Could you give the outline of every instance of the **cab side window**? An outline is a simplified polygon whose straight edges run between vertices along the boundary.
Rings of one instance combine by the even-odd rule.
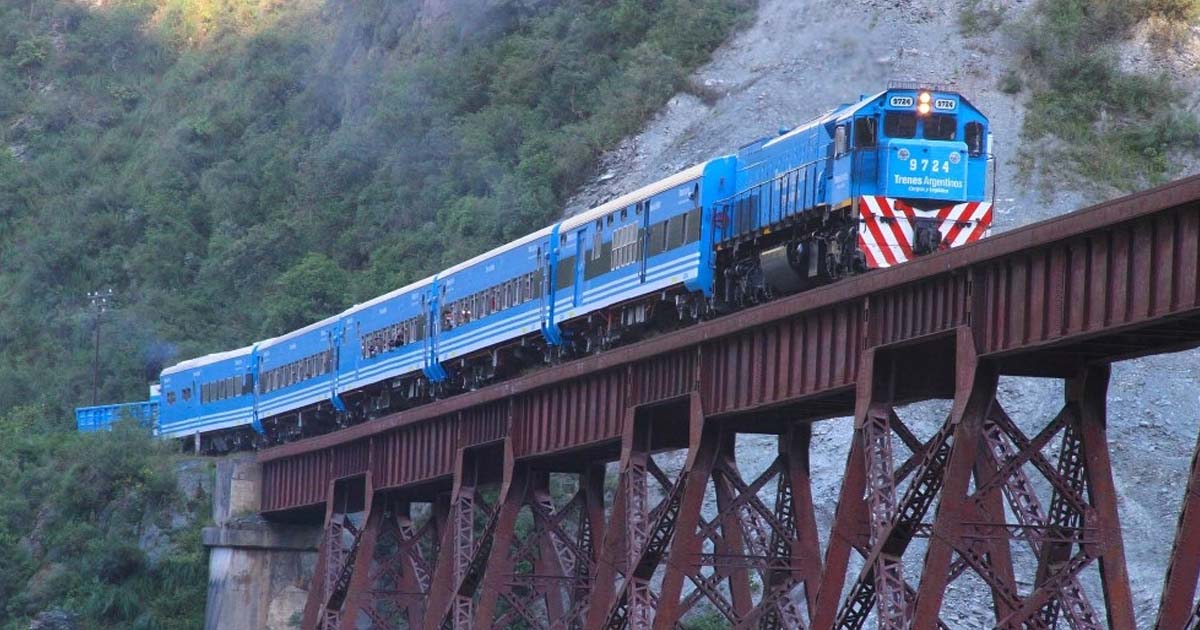
[[[854,124],[854,147],[862,149],[874,148],[877,143],[877,119],[874,117],[864,117],[855,119]]]
[[[976,157],[982,155],[984,151],[984,127],[982,123],[976,122],[969,122],[965,127],[965,140],[967,145],[969,156]]]
[[[925,120],[924,131],[924,136],[926,140],[945,141],[957,140],[957,119],[955,115],[935,114],[930,116]]]
[[[835,149],[835,157],[840,157],[849,152],[849,143],[848,139],[847,126],[843,124],[844,125],[838,125],[835,129],[834,141]]]

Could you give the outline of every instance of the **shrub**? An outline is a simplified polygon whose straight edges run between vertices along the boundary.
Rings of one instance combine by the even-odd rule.
[[[48,62],[52,49],[49,38],[42,36],[36,36],[18,43],[13,54],[13,62],[18,68],[27,69],[39,68]]]
[[[198,627],[203,616],[207,554],[200,542],[199,530],[209,516],[206,504],[185,505],[177,490],[170,445],[155,440],[133,422],[116,423],[113,431],[82,435],[63,431],[63,422],[53,420],[37,407],[25,407],[0,416],[0,474],[6,481],[0,488],[0,552],[6,560],[0,566],[0,628],[30,627],[28,618],[44,610],[59,609],[85,620],[87,629],[140,628],[182,629]],[[147,522],[161,527],[170,551],[152,562],[138,544]],[[189,525],[175,530],[167,525],[175,516],[190,515]]]
[[[1005,20],[1005,11],[1004,7],[990,0],[965,0],[959,16],[959,24],[961,32],[967,36],[985,35],[992,32],[1003,24]]]
[[[1141,10],[1144,16],[1158,16],[1173,22],[1181,22],[1185,23],[1194,22],[1200,18],[1200,0],[1142,0]]]
[[[1023,87],[1023,82],[1020,74],[1015,70],[1009,69],[1002,74],[997,87],[1003,92],[1007,94],[1014,95],[1022,91]]]
[[[1026,57],[1025,67],[1034,81],[1025,84],[1032,88],[1023,130],[1025,158],[1048,169],[1066,168],[1084,179],[1127,190],[1163,181],[1172,171],[1170,153],[1197,148],[1196,119],[1181,107],[1181,95],[1166,76],[1133,74],[1119,69],[1115,55],[1096,43],[1121,32],[1139,18],[1139,5],[1113,0],[1086,3],[1081,0],[1041,0],[1034,8],[1031,19],[1024,25],[1023,47]],[[1001,90],[1020,89],[1020,84],[1007,79],[1017,71],[1011,69],[1001,81]],[[1051,138],[1063,141],[1059,144],[1047,141]]]

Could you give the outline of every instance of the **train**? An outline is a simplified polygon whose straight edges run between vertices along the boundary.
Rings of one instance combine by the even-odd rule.
[[[564,361],[875,269],[895,266],[912,258],[977,241],[991,229],[993,203],[987,200],[991,137],[987,117],[951,86],[893,83],[884,90],[623,195],[451,267],[292,332],[235,349],[186,360],[161,371],[152,422],[154,432],[202,453],[257,448],[318,434],[481,387],[525,371]],[[101,406],[77,409],[77,418],[118,417]]]

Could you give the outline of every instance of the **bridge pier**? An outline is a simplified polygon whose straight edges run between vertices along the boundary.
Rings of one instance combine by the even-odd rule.
[[[590,599],[590,590],[597,563],[597,542],[604,530],[603,498],[605,471],[603,464],[582,463],[582,469],[555,471],[559,477],[569,477],[576,489],[565,502],[556,499],[552,491],[550,470],[518,464],[513,486],[501,508],[501,518],[528,516],[528,529],[521,537],[511,529],[504,529],[505,538],[497,535],[483,581],[475,622],[476,628],[507,627],[522,623],[535,628],[547,617],[551,628],[569,628],[582,626]]]
[[[697,604],[705,603],[729,624],[751,627],[802,627],[814,602],[822,570],[808,465],[811,424],[770,422],[752,432],[776,436],[778,452],[772,462],[753,479],[745,480],[735,458],[737,427],[710,419],[699,428],[699,441],[689,454],[683,498],[673,526],[676,534],[672,540],[653,622],[654,628],[674,628]],[[714,495],[717,512],[709,520],[704,517],[702,507],[706,493]],[[770,506],[759,495],[765,491],[775,497]],[[688,594],[682,590],[686,583],[695,586]]]
[[[204,626],[206,630],[220,630],[230,628],[258,628],[280,630],[291,627],[292,617],[301,610],[315,559],[320,528],[270,523],[258,519],[261,489],[261,467],[253,458],[243,457],[220,460],[217,465],[213,513],[214,527],[205,528],[202,533],[203,541],[209,552],[209,581]]]
[[[447,497],[443,494],[424,505],[424,522],[418,526],[413,520],[413,506],[421,502],[402,496],[383,494],[369,498],[372,490],[368,475],[338,481],[333,485],[320,552],[301,627],[327,629],[369,627],[392,627],[401,622],[412,628],[421,627],[431,589],[431,579],[438,556],[439,542],[446,523],[449,509]]]
[[[355,573],[356,582],[352,586],[346,608],[370,619],[373,626],[385,627],[402,619],[411,628],[420,628],[424,621],[425,603],[431,588],[431,578],[437,557],[438,533],[444,530],[449,507],[447,497],[443,495],[428,503],[424,523],[418,527],[412,517],[412,502],[400,498],[390,497],[382,499],[382,507],[377,510],[378,520],[367,524],[367,534],[372,536],[371,545],[362,551],[363,562],[370,558],[370,564],[360,564]]]
[[[1065,379],[1066,400],[1062,411],[1030,440],[996,401],[996,367],[976,358],[970,330],[962,329],[956,339],[957,364],[953,406],[948,419],[926,444],[919,443],[892,409],[893,395],[906,395],[895,374],[904,372],[889,357],[867,350],[858,384],[856,431],[826,559],[826,571],[812,627],[861,628],[871,614],[881,629],[948,627],[939,619],[949,584],[970,572],[991,591],[997,628],[1055,628],[1061,616],[1073,628],[1134,628],[1133,603],[1127,574],[1106,435],[1105,398],[1109,373],[1108,366],[1080,366],[1078,374]],[[1032,587],[1026,594],[1018,591],[1012,557],[1014,543],[1024,542],[1038,561]],[[1107,619],[1096,614],[1080,582],[1080,573],[1097,564]],[[922,570],[915,590],[905,580],[905,556],[917,539],[926,539]],[[839,606],[850,549],[857,546],[864,558],[863,567]],[[1049,513],[1045,512],[1025,469],[1032,468],[1051,489]],[[914,453],[899,469],[893,469],[892,440],[895,435]],[[1057,457],[1049,458],[1042,452],[1058,439]],[[937,508],[930,523],[924,519],[936,502]],[[913,478],[902,493],[897,491],[911,473]],[[1006,503],[1017,522],[1006,519]]]

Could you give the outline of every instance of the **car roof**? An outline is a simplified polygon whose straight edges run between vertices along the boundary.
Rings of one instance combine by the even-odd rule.
[[[452,274],[472,266],[500,254],[529,243],[552,233],[554,226],[550,225],[537,231],[478,255],[466,261],[457,264],[439,273],[436,278],[441,278]]]
[[[346,310],[342,315],[349,315],[355,312],[370,308],[384,302],[429,285],[434,281],[435,276],[430,276],[408,284],[402,287],[353,306]]]
[[[626,207],[639,200],[651,197],[702,176],[708,160],[665,178],[657,181],[586,211],[566,219],[561,224],[560,230],[569,230],[588,223],[607,214],[611,211]]]
[[[164,376],[216,363],[241,356],[248,355],[252,352],[254,346],[252,345],[232,350],[209,354],[184,361],[164,369],[162,373]]]

